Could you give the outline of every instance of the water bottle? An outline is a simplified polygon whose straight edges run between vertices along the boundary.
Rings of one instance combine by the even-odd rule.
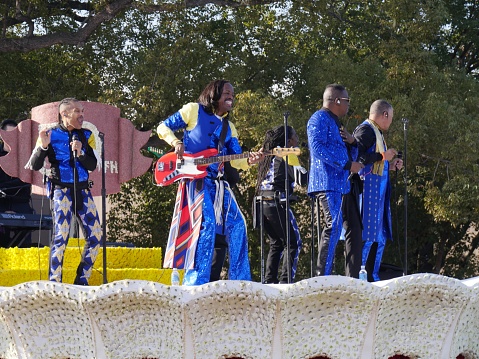
[[[360,270],[359,273],[359,279],[363,281],[367,281],[367,272],[364,265],[362,265]]]
[[[180,276],[177,268],[173,268],[172,270],[171,277],[171,285],[180,285]]]

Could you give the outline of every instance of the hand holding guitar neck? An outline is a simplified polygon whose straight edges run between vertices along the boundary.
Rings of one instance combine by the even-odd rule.
[[[251,165],[255,164],[261,161],[264,157],[263,149],[259,149],[261,150],[257,152],[251,152],[249,153],[248,164]]]

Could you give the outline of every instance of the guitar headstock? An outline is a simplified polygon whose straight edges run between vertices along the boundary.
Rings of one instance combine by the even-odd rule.
[[[293,154],[296,155],[300,155],[301,151],[300,148],[284,148],[278,147],[271,150],[272,154],[278,156],[285,156]]]
[[[155,147],[153,147],[149,146],[148,148],[147,146],[147,151],[154,155],[156,158],[160,158],[164,153],[164,151]]]

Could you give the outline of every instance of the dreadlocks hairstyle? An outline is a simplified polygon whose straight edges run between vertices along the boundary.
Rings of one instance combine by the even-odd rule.
[[[285,139],[284,126],[281,125],[267,131],[265,137],[262,148],[266,152],[270,151],[277,147],[287,147],[287,144],[285,144]],[[258,195],[261,183],[264,179],[270,167],[270,165],[273,159],[273,156],[265,156],[258,166],[258,173],[256,187],[256,195]],[[291,126],[287,126],[287,130],[288,140],[292,137],[293,132],[293,128]]]
[[[199,103],[204,106],[207,113],[213,114],[218,106],[218,101],[220,100],[225,84],[230,83],[229,81],[223,79],[221,80],[216,80],[209,83],[202,92],[199,97],[198,100]]]

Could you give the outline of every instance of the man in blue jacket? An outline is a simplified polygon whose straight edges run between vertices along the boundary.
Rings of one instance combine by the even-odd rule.
[[[349,173],[356,173],[364,166],[360,163],[355,161],[358,152],[354,137],[345,131],[340,121],[348,112],[350,99],[344,86],[336,84],[331,84],[326,86],[323,96],[323,107],[312,115],[307,124],[308,145],[310,150],[311,162],[309,177],[308,194],[317,198],[325,216],[326,224],[320,239],[317,271],[317,275],[331,275],[336,245],[340,237],[343,223],[341,210],[342,204],[342,196],[350,191]]]
[[[78,268],[74,284],[87,285],[99,250],[102,237],[101,227],[97,210],[90,191],[89,172],[94,170],[97,165],[97,159],[94,152],[95,146],[95,138],[92,131],[82,127],[84,119],[83,114],[84,109],[81,102],[73,98],[65,98],[59,104],[59,122],[53,126],[40,128],[36,146],[26,167],[36,171],[41,170],[47,158],[50,165],[50,174],[48,178],[54,223],[54,233],[51,247],[50,262],[50,281],[62,282],[62,273],[64,252],[68,242],[71,222],[74,216],[81,220],[86,236],[86,242]]]

